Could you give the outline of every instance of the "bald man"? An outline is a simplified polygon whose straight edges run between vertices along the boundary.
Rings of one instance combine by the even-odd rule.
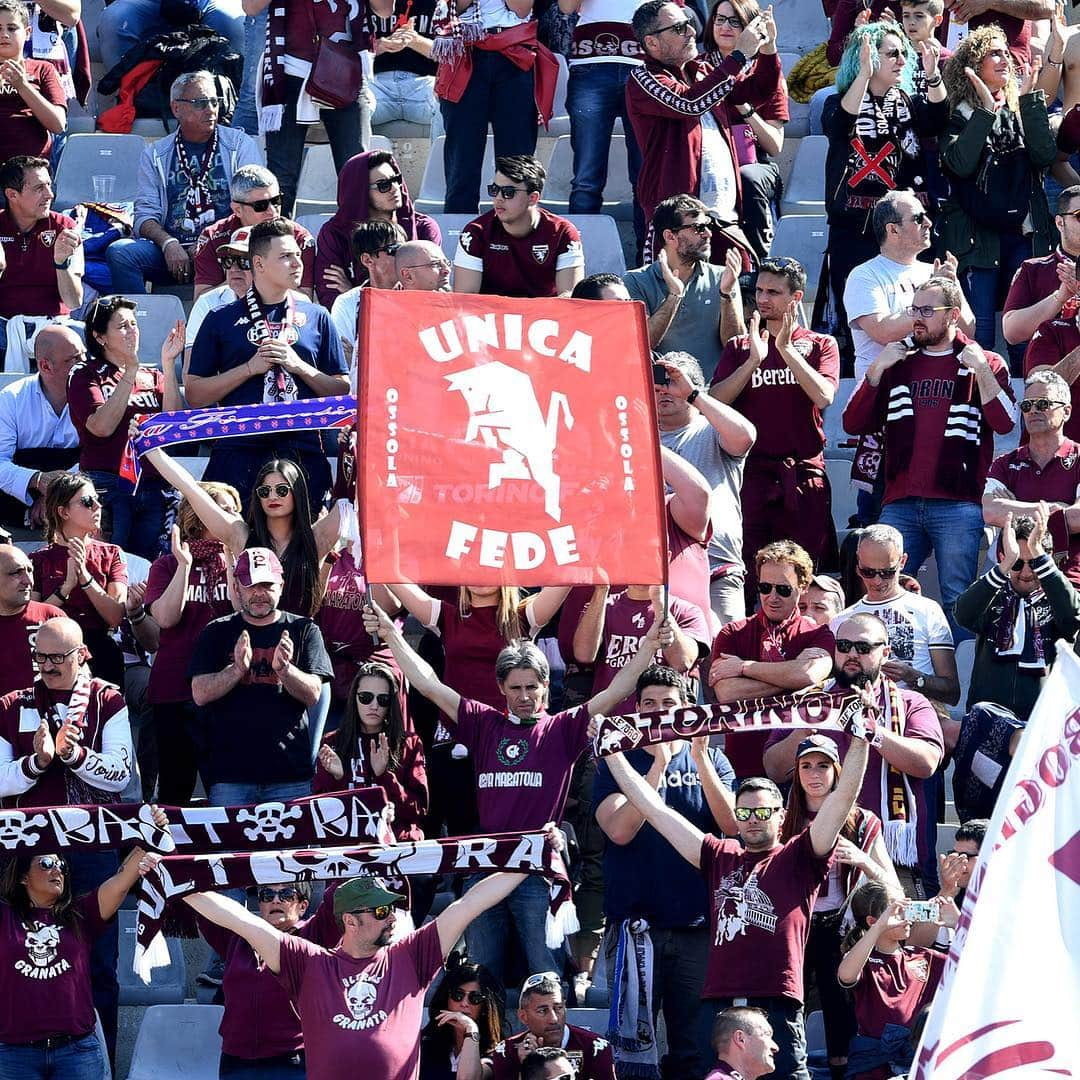
[[[451,263],[437,243],[430,241],[417,240],[403,243],[395,253],[395,265],[401,289],[408,291],[429,291],[450,292]]]
[[[83,341],[66,325],[47,325],[34,338],[34,357],[39,371],[0,390],[0,522],[15,528],[42,523],[40,508],[49,484],[60,472],[71,468],[79,460],[78,437],[70,418],[67,405],[67,382],[71,369],[86,357]]]
[[[34,671],[31,654],[41,624],[48,620],[64,616],[62,610],[50,604],[32,600],[33,570],[29,557],[14,545],[0,543],[0,657],[4,658],[0,666],[0,696],[25,688],[33,683]]]

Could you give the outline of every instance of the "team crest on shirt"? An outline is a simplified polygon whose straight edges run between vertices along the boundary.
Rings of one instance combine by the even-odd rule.
[[[808,358],[814,347],[815,343],[813,339],[806,337],[801,337],[790,342],[790,346],[804,358]]]
[[[922,982],[928,982],[930,970],[928,958],[923,957],[916,957],[911,959],[907,966],[909,971]]]
[[[15,969],[25,976],[37,980],[51,979],[61,975],[70,970],[71,964],[66,960],[58,960],[58,953],[60,942],[60,929],[54,925],[35,922],[26,934],[24,944],[29,958],[16,961]]]
[[[542,263],[547,260],[550,249],[549,244],[534,244],[531,249],[534,256],[537,262]]]
[[[333,1023],[346,1030],[356,1031],[368,1029],[384,1022],[388,1018],[385,1010],[375,1008],[377,989],[382,977],[382,973],[366,972],[343,980],[345,1004],[349,1012],[337,1013],[333,1018]]]
[[[526,758],[529,748],[527,740],[523,738],[504,738],[500,742],[496,752],[497,759],[505,766],[514,767],[520,765]]]
[[[462,248],[467,252],[470,250],[472,239],[472,235],[468,230],[463,230],[459,238],[460,243]]]
[[[53,247],[57,235],[56,230],[45,230],[40,235],[40,239],[43,245],[48,248]]]

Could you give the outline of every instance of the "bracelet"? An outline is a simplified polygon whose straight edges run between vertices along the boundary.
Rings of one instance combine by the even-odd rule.
[[[734,300],[735,296],[735,290],[729,293],[719,290],[719,295],[722,300],[725,300],[730,302]]]
[[[76,582],[80,588],[85,590],[95,583],[95,579],[91,577],[85,582]]]
[[[1061,60],[1054,60],[1047,56],[1046,60],[1050,65],[1060,67],[1063,63],[1063,56]]]
[[[173,237],[169,237],[161,247],[162,254],[166,251],[171,243],[180,244],[180,242],[177,238]]]
[[[69,268],[72,261],[72,256],[70,256],[61,263],[54,262],[55,269],[60,270],[66,270]]]
[[[927,84],[928,88],[936,88],[943,84],[943,78],[939,73],[933,81],[927,79]]]
[[[130,625],[135,626],[139,624],[145,620],[147,616],[146,610],[141,608],[136,612],[128,617]]]

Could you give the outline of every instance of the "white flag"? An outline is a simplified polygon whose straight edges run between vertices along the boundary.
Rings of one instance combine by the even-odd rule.
[[[912,1080],[982,1080],[993,1077],[1078,1076],[1080,1068],[1080,661],[1070,647],[1059,645],[1056,664],[1038,700],[1005,781],[969,887],[956,937],[916,1057]]]

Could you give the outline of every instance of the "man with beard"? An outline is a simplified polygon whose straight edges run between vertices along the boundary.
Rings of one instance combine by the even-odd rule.
[[[9,544],[0,544],[0,654],[5,658],[0,668],[0,695],[23,689],[34,681],[34,671],[31,655],[40,626],[47,620],[62,617],[63,611],[53,605],[31,599],[33,588],[33,566],[27,555],[16,546]]]
[[[958,330],[963,296],[955,280],[941,275],[930,278],[915,294],[912,307],[914,350],[901,341],[886,346],[868,369],[844,410],[843,425],[850,435],[884,434],[885,484],[881,522],[897,528],[904,538],[908,572],[916,575],[932,550],[936,555],[943,607],[957,642],[968,635],[958,631],[953,612],[956,599],[976,576],[983,525],[981,498],[993,454],[995,434],[1008,435],[1015,426],[1016,412],[1006,364],[995,353],[987,353]]]
[[[935,708],[921,693],[901,687],[882,672],[891,650],[886,626],[875,614],[861,613],[844,618],[836,627],[833,689],[868,688],[879,711],[879,721],[857,805],[880,816],[886,845],[907,895],[924,898],[931,894],[922,883],[935,881],[930,871],[935,857],[926,826],[932,812],[928,802],[925,781],[935,773],[944,755],[943,735]],[[811,731],[803,728],[789,733],[778,732],[769,737],[763,761],[767,775],[778,783],[787,783],[793,776],[797,746]],[[843,753],[851,739],[843,732],[832,735]]]

